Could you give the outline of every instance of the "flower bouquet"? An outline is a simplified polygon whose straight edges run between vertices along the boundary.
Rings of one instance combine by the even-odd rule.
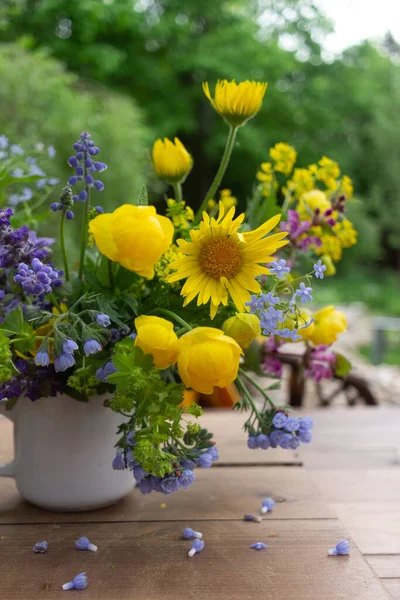
[[[202,412],[200,405],[186,401],[185,389],[208,395],[235,382],[240,394],[233,408],[247,412],[244,427],[250,448],[293,448],[311,440],[312,419],[291,417],[287,408],[275,406],[268,392],[279,387],[279,380],[265,389],[250,373],[261,369],[254,361],[251,348],[260,341],[272,350],[264,369],[276,379],[281,376],[278,352],[283,344],[305,339],[311,377],[332,375],[337,357],[327,348],[346,327],[344,316],[331,307],[312,316],[303,309],[303,304],[312,300],[310,281],[333,272],[332,262],[355,234],[342,214],[352,186],[347,178],[340,178],[336,164],[326,159],[308,169],[295,169],[291,179],[281,182],[280,175],[290,176],[296,157],[295,150],[281,143],[271,149],[272,163],[263,163],[257,177],[259,181],[246,212],[235,216],[236,199],[225,189],[217,196],[239,129],[259,111],[268,84],[219,81],[213,97],[206,83],[203,90],[213,107],[229,125],[229,136],[219,169],[196,215],[182,198],[182,184],[194,165],[190,154],[179,140],[156,140],[151,159],[157,175],[174,189],[174,198],[168,198],[164,217],[149,205],[145,186],[133,204],[125,204],[106,214],[94,198],[105,188],[98,176],[107,166],[99,160],[99,149],[88,133],[81,133],[67,162],[74,171],[51,210],[59,215],[59,243],[63,265],[52,263],[52,239],[36,237],[25,225],[14,227],[16,216],[11,207],[0,210],[0,318],[0,398],[9,410],[24,396],[39,404],[52,398],[51,405],[57,412],[58,393],[73,399],[81,406],[101,395],[103,412],[117,415],[120,420],[115,439],[103,439],[98,443],[115,447],[110,471],[131,470],[141,493],[160,492],[169,494],[194,483],[196,467],[207,468],[219,458],[213,435],[197,422]],[[66,229],[72,226],[76,209],[83,212],[79,264],[73,269],[67,252]],[[306,260],[316,254],[318,259],[306,276],[294,271],[300,254]],[[257,389],[258,400],[249,392],[249,383]],[[74,436],[80,424],[76,418]]]

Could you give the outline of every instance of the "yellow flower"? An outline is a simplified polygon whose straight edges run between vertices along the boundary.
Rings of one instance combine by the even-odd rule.
[[[178,339],[173,329],[173,324],[165,319],[153,316],[141,316],[135,319],[135,326],[137,330],[137,336],[135,340],[135,345],[141,348],[145,354],[150,354],[153,358],[154,364],[157,369],[165,369],[177,362],[178,354]]]
[[[260,109],[268,84],[264,82],[247,81],[236,84],[235,80],[229,82],[226,80],[218,80],[216,85],[214,99],[211,95],[208,82],[203,82],[203,89],[205,94],[215,110],[222,116],[229,125],[236,127],[243,125],[250,119],[255,116]]]
[[[180,337],[178,344],[179,350],[177,367],[180,377],[187,388],[191,388],[203,394],[211,394],[215,385],[222,388],[229,385],[236,379],[239,366],[239,360],[241,352],[240,346],[231,338],[225,335],[219,329],[207,327],[198,327]]]
[[[269,274],[269,270],[263,265],[273,260],[273,255],[277,249],[287,244],[283,239],[288,233],[280,232],[268,237],[264,237],[280,222],[281,215],[275,216],[255,230],[243,233],[238,232],[245,215],[243,214],[233,220],[235,210],[233,206],[225,215],[224,206],[220,202],[218,218],[210,218],[205,211],[199,230],[190,230],[191,241],[177,240],[178,245],[185,256],[172,265],[177,269],[176,273],[168,277],[167,282],[172,283],[181,279],[188,278],[181,290],[185,306],[197,296],[197,305],[206,304],[211,300],[210,311],[213,319],[220,304],[226,305],[228,301],[228,292],[240,312],[246,312],[245,304],[250,298],[250,292],[259,293],[261,289],[255,278],[262,274]]]
[[[336,268],[332,260],[332,258],[328,255],[322,255],[321,258],[322,262],[327,268],[325,272],[323,273],[327,276],[331,276],[335,275],[336,272]]]
[[[233,196],[230,189],[224,189],[220,191],[220,201],[223,205],[226,211],[230,209],[232,206],[236,206],[238,202],[236,197]]]
[[[280,172],[286,175],[286,176],[290,174],[292,170],[297,158],[297,154],[294,148],[287,144],[283,143],[278,143],[272,148],[271,148],[269,153],[271,158],[275,163],[274,167],[276,172]]]
[[[158,278],[165,281],[170,274],[173,273],[173,269],[170,265],[179,258],[183,258],[184,255],[180,252],[179,248],[173,243],[154,266],[155,272]],[[179,287],[179,284],[170,284],[174,287]]]
[[[357,236],[358,234],[353,225],[351,221],[346,219],[339,222],[337,222],[333,229],[337,236],[342,247],[347,249],[357,243]]]
[[[329,306],[315,312],[313,326],[308,332],[309,328],[304,329],[304,338],[310,341],[315,345],[330,345],[337,340],[338,335],[347,330],[347,323],[345,315],[340,311],[336,310],[334,306]]]
[[[98,248],[109,259],[119,263],[127,269],[133,271],[142,276],[151,279],[154,275],[154,266],[171,244],[174,231],[173,225],[168,218],[158,215],[153,206],[137,206],[126,204],[118,208],[112,213],[105,213],[98,216],[89,223],[89,231],[93,235]]]
[[[283,329],[287,328],[290,330],[297,329],[300,336],[304,339],[308,339],[308,337],[312,331],[313,327],[312,315],[308,310],[302,309],[297,314],[291,315],[287,315],[285,320],[280,327]],[[286,342],[291,341],[285,338],[284,341]]]
[[[167,199],[167,209],[166,213],[168,217],[172,219],[173,224],[176,229],[189,229],[189,222],[193,221],[194,217],[193,210],[183,201],[179,202],[173,199]]]
[[[315,251],[318,256],[325,255],[330,256],[333,261],[337,262],[341,259],[342,255],[342,247],[339,239],[337,235],[322,235],[320,238],[321,242],[321,246],[315,247]]]
[[[259,320],[256,315],[247,313],[237,313],[237,314],[228,319],[223,323],[222,328],[225,334],[233,339],[243,348],[247,348],[254,339],[261,334],[261,329]]]
[[[301,220],[308,220],[312,218],[316,209],[319,209],[321,215],[327,210],[332,208],[332,207],[324,192],[315,189],[302,195],[298,204],[297,209]]]
[[[264,182],[271,183],[274,178],[274,175],[272,165],[270,162],[263,162],[265,163],[261,163],[260,168],[261,170],[257,172],[256,176],[259,181]]]
[[[312,172],[308,169],[302,168],[296,168],[293,174],[292,179],[287,182],[288,189],[293,192],[298,196],[296,197],[300,197],[305,193],[312,190],[314,187],[314,176]]]
[[[318,163],[319,167],[316,173],[316,178],[324,183],[329,190],[334,190],[337,186],[336,181],[340,176],[340,170],[339,166],[337,162],[324,156]]]
[[[156,140],[153,146],[152,155],[153,166],[158,176],[162,179],[171,184],[175,184],[183,181],[192,169],[193,163],[192,157],[177,137],[175,137],[173,142],[167,138]]]
[[[351,178],[346,175],[344,175],[342,179],[340,187],[340,191],[345,195],[347,199],[351,199],[353,195],[354,187],[353,189],[353,184]]]

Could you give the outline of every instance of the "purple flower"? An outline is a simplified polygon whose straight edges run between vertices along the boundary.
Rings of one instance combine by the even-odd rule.
[[[277,357],[267,357],[264,362],[262,366],[264,371],[269,374],[281,378],[283,369],[282,364]]]
[[[251,544],[250,548],[257,550],[267,549],[267,545],[264,543],[262,542],[258,542]]]
[[[348,555],[350,551],[350,544],[347,539],[346,541],[345,539],[336,544],[336,546],[328,551],[328,555],[332,556],[333,555]]]
[[[184,469],[186,470],[183,470],[182,475],[178,477],[179,487],[183,489],[187,488],[193,484],[195,480],[195,475],[193,471],[188,469]]]
[[[51,211],[56,212],[63,209],[63,205],[59,202],[55,202],[50,205],[50,210],[53,210]]]
[[[94,182],[94,186],[97,191],[103,191],[104,189],[104,183],[99,180],[95,180]]]
[[[89,174],[87,174],[85,178],[86,185],[89,185],[87,186],[92,187],[94,184],[94,178]]]
[[[42,296],[52,291],[52,286],[53,286],[59,283],[59,273],[50,266],[48,265],[44,265],[38,258],[33,258],[30,269],[25,263],[19,263],[18,272],[14,277],[14,281],[19,284],[27,295],[36,296]]]
[[[93,339],[90,339],[84,342],[84,352],[86,356],[88,356],[92,354],[94,354],[102,350],[102,348],[98,341]]]
[[[74,214],[71,210],[67,210],[66,212],[66,216],[67,220],[73,220],[74,218]]]
[[[161,486],[162,479],[159,477],[151,476],[149,479],[152,490],[156,491],[160,493],[164,493],[164,491],[162,487]]]
[[[312,435],[310,431],[300,429],[297,434],[297,435],[299,439],[302,443],[307,443],[311,442],[312,438]]]
[[[78,166],[76,169],[76,176],[79,178],[83,177],[84,173],[84,170],[82,166]]]
[[[196,538],[192,543],[191,549],[189,551],[187,556],[191,557],[195,554],[201,552],[204,548],[205,545],[203,540],[201,539]]]
[[[323,265],[321,260],[317,260],[319,261],[317,263],[313,265],[315,272],[315,277],[321,279],[325,278],[324,277],[324,270],[325,272],[327,268],[326,265]]]
[[[209,453],[205,452],[204,453],[200,455],[197,461],[199,466],[202,468],[210,468],[211,466],[213,461],[212,457]]]
[[[282,259],[281,259],[277,261],[276,260],[272,262],[269,268],[270,273],[277,276],[280,279],[286,274],[290,273],[290,268],[285,266],[286,264],[286,260]]]
[[[277,428],[282,428],[286,425],[288,418],[286,414],[282,412],[277,412],[274,416],[272,421],[273,425]]]
[[[269,437],[271,445],[272,448],[276,448],[280,443],[284,434],[281,430],[275,430],[270,433]]]
[[[136,433],[135,431],[131,431],[127,434],[126,439],[126,441],[128,445],[132,446],[132,447],[136,445],[135,438],[134,440]],[[112,365],[114,368],[115,369],[114,365],[111,364],[113,363],[107,363],[106,367],[105,367],[106,369],[107,365]]]
[[[152,487],[150,482],[148,478],[146,478],[138,482],[139,491],[140,490],[143,495],[148,494],[152,492]]]
[[[300,426],[300,421],[298,418],[294,417],[288,417],[284,426],[285,430],[289,432],[293,432],[298,430]]]
[[[178,478],[172,475],[172,476],[165,477],[161,482],[161,487],[165,493],[171,493],[176,492],[179,488],[180,486]]]
[[[65,371],[70,368],[75,364],[75,359],[73,355],[71,354],[62,353],[60,356],[54,358],[54,367],[56,372],[60,372]]]
[[[75,168],[78,166],[78,161],[76,157],[77,156],[71,156],[68,160],[67,162],[70,167]]]
[[[267,497],[263,499],[261,510],[261,514],[265,514],[270,511],[275,507],[275,502],[272,498],[268,497]]]
[[[313,428],[314,424],[313,419],[310,417],[304,417],[300,419],[300,429],[303,430],[308,430]]]
[[[10,226],[10,218],[12,217],[14,213],[12,209],[10,208],[1,208],[0,211],[0,227],[9,226]]]
[[[249,449],[258,449],[257,438],[258,437],[250,435],[252,436],[249,436],[247,441],[247,445]]]
[[[72,354],[77,350],[79,349],[78,344],[74,341],[70,339],[68,339],[64,342],[63,343],[63,352],[66,354]]]
[[[68,180],[68,182],[67,182],[69,186],[72,186],[76,185],[76,184],[78,180],[76,176],[71,176]]]
[[[88,584],[86,573],[81,573],[75,577],[72,581],[67,583],[62,586],[63,591],[72,590],[70,589],[82,590],[86,588]]]
[[[312,301],[312,295],[311,297],[312,288],[305,285],[304,282],[301,282],[299,287],[296,291],[294,295],[299,297],[303,303],[307,302],[308,301]]]
[[[245,514],[244,517],[244,521],[258,522],[258,523],[262,521],[262,518],[257,516],[254,516],[250,514]]]
[[[183,539],[201,539],[204,535],[200,532],[196,531],[189,527],[187,527],[183,530],[182,535]]]
[[[88,196],[86,190],[82,190],[79,194],[78,196],[78,200],[81,202],[85,202],[86,201]]]
[[[33,552],[36,553],[43,553],[47,552],[48,548],[48,542],[46,541],[36,542],[33,548]]]
[[[94,552],[98,551],[98,547],[90,542],[88,538],[85,536],[83,536],[79,538],[79,539],[75,541],[75,545],[78,550],[88,550]]]
[[[119,447],[117,450],[115,458],[113,460],[112,464],[112,468],[115,470],[123,470],[126,468],[125,461],[122,455],[122,451]]]
[[[143,468],[142,466],[138,465],[136,465],[133,469],[133,474],[136,481],[139,482],[143,480],[148,474]]]
[[[293,435],[289,443],[289,448],[294,450],[298,448],[300,444],[299,440],[297,437]]]
[[[257,447],[261,449],[267,449],[271,446],[270,441],[268,436],[264,434],[259,434],[257,437]]]
[[[279,444],[281,448],[285,449],[289,449],[290,447],[291,441],[293,437],[291,434],[287,433],[283,433],[283,434],[280,439]]]
[[[96,322],[100,325],[104,327],[108,327],[111,323],[110,319],[108,315],[103,313],[97,313],[95,319],[96,317]]]
[[[107,377],[112,374],[116,372],[117,372],[117,370],[113,364],[112,362],[107,362],[104,367],[100,368],[96,371],[95,377],[100,381],[106,383],[107,381]],[[134,435],[134,432],[130,432],[133,433]],[[127,440],[128,442],[128,437]]]
[[[47,367],[50,363],[50,359],[49,355],[47,351],[40,351],[36,354],[35,359],[35,365],[38,366]]]

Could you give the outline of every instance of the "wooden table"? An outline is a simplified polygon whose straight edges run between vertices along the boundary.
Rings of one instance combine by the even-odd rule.
[[[351,555],[346,557],[327,557],[327,550],[349,535],[327,505],[304,469],[298,456],[291,452],[247,451],[243,434],[239,434],[240,415],[225,412],[205,415],[204,422],[221,441],[221,465],[208,470],[196,469],[196,484],[190,489],[167,497],[157,494],[144,497],[136,490],[118,505],[104,510],[78,514],[58,514],[42,511],[21,501],[11,480],[0,480],[0,599],[5,600],[36,600],[65,598],[60,586],[82,571],[88,572],[89,584],[85,591],[71,593],[83,598],[102,600],[250,600],[262,598],[273,600],[387,600],[390,596],[352,541]],[[203,531],[206,546],[202,552],[190,559],[185,555],[191,543],[181,539],[181,531],[186,525]],[[269,494],[277,500],[276,508],[260,524],[243,521],[243,513],[257,514],[263,497]],[[10,427],[4,419],[0,419],[0,462],[10,455]],[[99,548],[98,553],[80,552],[74,548],[74,539],[86,534]],[[43,538],[49,542],[49,552],[43,555],[32,554],[32,545]],[[259,553],[248,547],[255,541],[265,541],[269,547]]]

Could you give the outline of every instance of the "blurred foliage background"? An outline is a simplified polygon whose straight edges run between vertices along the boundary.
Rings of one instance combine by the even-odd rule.
[[[348,252],[335,278],[322,286],[320,302],[365,301],[374,311],[400,315],[398,272],[400,268],[400,65],[400,47],[389,33],[380,44],[368,42],[346,49],[336,60],[324,53],[322,41],[333,26],[310,0],[111,0],[3,0],[0,15],[1,44],[0,49],[0,131],[19,139],[40,140],[55,146],[58,152],[54,175],[61,177],[60,189],[67,176],[66,160],[70,146],[82,130],[89,130],[102,150],[102,158],[109,166],[104,178],[106,189],[101,203],[108,208],[132,199],[142,181],[149,180],[152,196],[162,198],[160,185],[151,178],[147,153],[156,137],[178,135],[193,154],[196,165],[184,188],[185,199],[194,207],[198,206],[218,165],[228,128],[212,110],[201,89],[201,82],[226,78],[268,80],[269,86],[261,113],[240,131],[234,156],[224,183],[244,205],[259,163],[268,159],[268,148],[279,140],[294,145],[299,155],[298,166],[305,166],[325,155],[338,161],[343,171],[354,179],[357,202],[352,203],[352,218],[360,232],[360,242]]]

